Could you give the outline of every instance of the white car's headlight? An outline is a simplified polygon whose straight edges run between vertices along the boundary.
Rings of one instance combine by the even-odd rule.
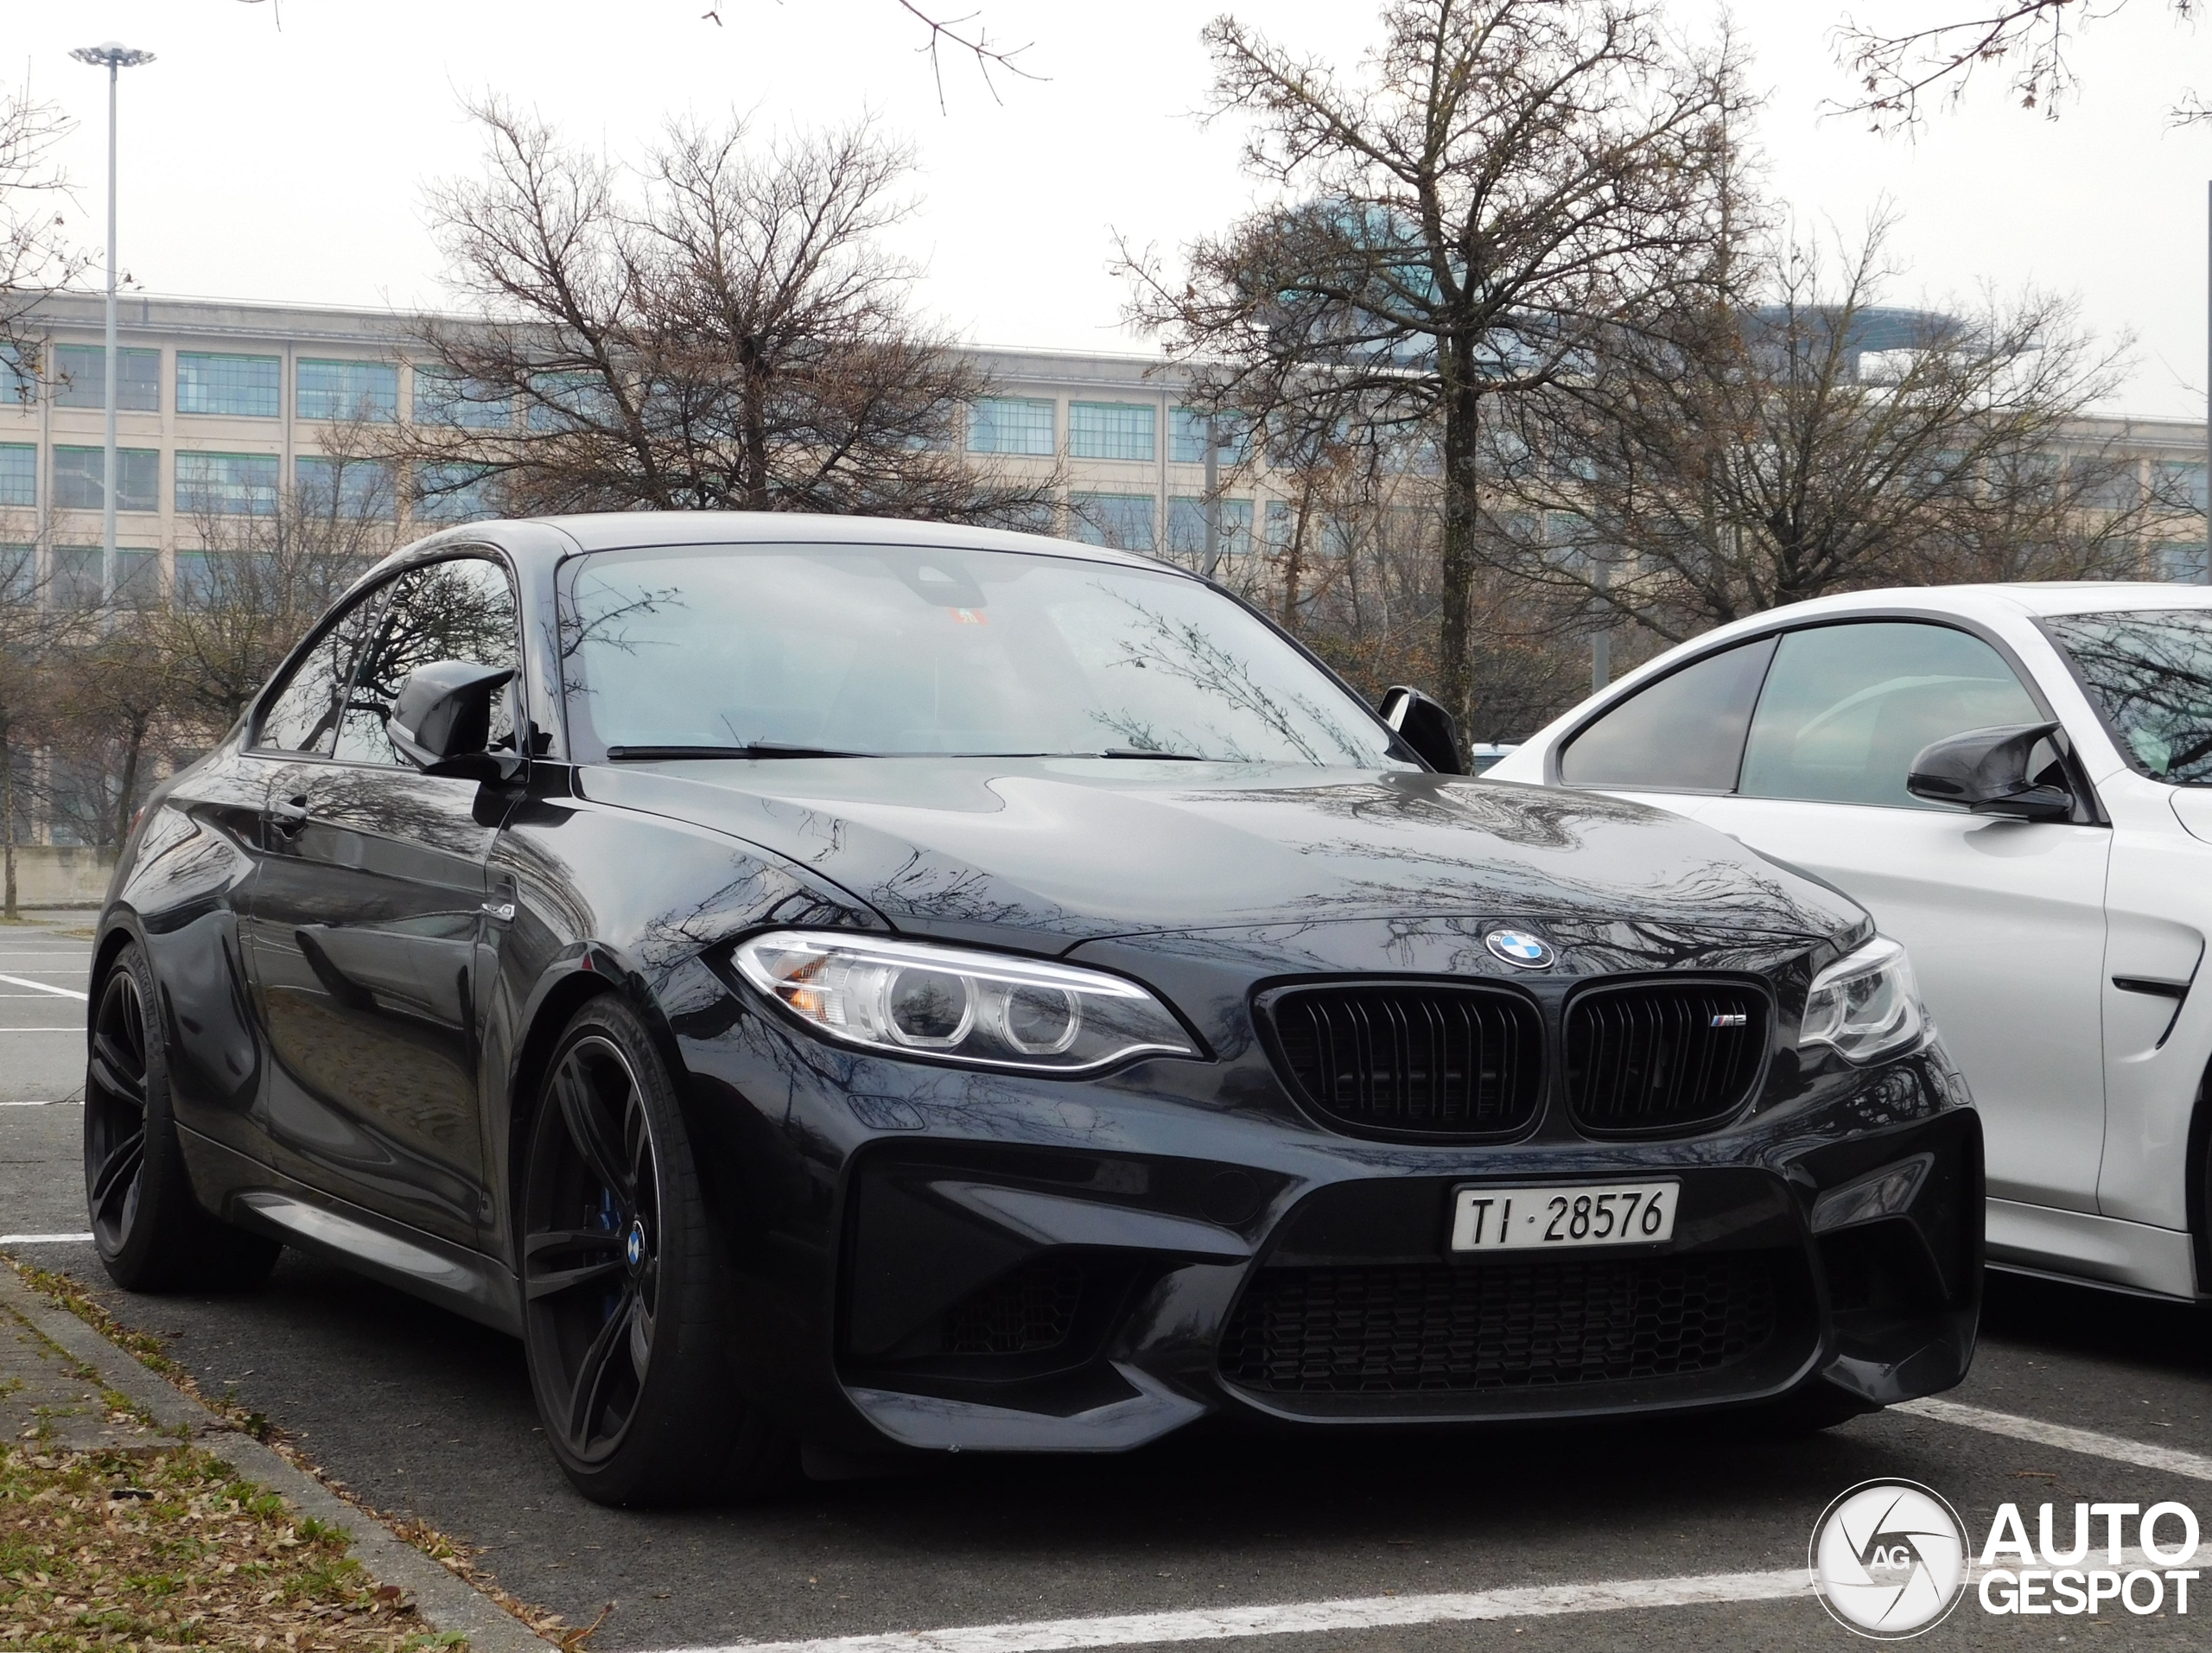
[[[1173,1014],[1144,989],[1121,977],[1074,967],[974,950],[833,932],[786,931],[757,936],[738,945],[733,958],[745,978],[816,1031],[842,1042],[900,1055],[922,1055],[971,1065],[1058,1073],[1085,1072],[1145,1053],[1195,1057],[1200,1052]]]
[[[1811,986],[1802,1022],[1800,1046],[1828,1045],[1854,1063],[1868,1063],[1910,1049],[1924,1038],[1926,1021],[1912,970],[1904,948],[1895,941],[1879,937],[1821,971]]]

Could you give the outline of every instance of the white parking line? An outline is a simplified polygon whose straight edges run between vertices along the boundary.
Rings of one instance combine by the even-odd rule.
[[[88,1001],[88,993],[73,989],[48,984],[25,977],[10,975],[0,975],[0,983],[35,989],[43,993]]]
[[[1808,1573],[1802,1567],[1770,1572],[1513,1588],[1471,1593],[1392,1596],[879,1633],[776,1643],[744,1643],[683,1653],[1058,1653],[1061,1650],[1421,1624],[1783,1599],[1811,1594]]]
[[[1895,1403],[1887,1409],[1892,1413],[1908,1415],[2196,1479],[2212,1481],[2212,1457],[1940,1399],[1922,1399]]]
[[[73,1097],[30,1100],[0,1100],[0,1108],[35,1108],[78,1103],[81,1102],[81,1097]]]
[[[82,1233],[16,1234],[0,1234],[0,1244],[55,1244],[91,1243],[94,1237],[90,1231]]]

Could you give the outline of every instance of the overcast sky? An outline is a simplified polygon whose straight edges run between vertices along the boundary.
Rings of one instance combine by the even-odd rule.
[[[673,112],[751,111],[763,123],[831,122],[868,111],[918,146],[920,209],[899,245],[926,268],[923,302],[975,342],[1103,350],[1143,347],[1118,325],[1123,291],[1107,270],[1114,231],[1167,247],[1230,218],[1249,198],[1232,131],[1197,125],[1210,74],[1198,30],[1223,6],[1160,0],[960,0],[1042,79],[1001,79],[996,102],[966,63],[946,60],[942,114],[916,26],[892,0],[720,0],[721,27],[700,16],[713,0],[0,0],[5,37],[33,85],[82,120],[68,156],[83,190],[75,224],[89,245],[99,238],[105,76],[67,59],[67,48],[113,37],[160,55],[123,78],[123,264],[148,291],[371,306],[436,305],[442,289],[420,205],[423,180],[472,168],[478,146],[458,107],[461,95],[497,89],[613,153],[630,151]],[[2191,85],[2212,97],[2212,32],[2175,26],[2163,0],[2139,0],[2088,29],[2077,57],[2086,90],[2055,122],[2011,108],[1993,81],[1958,112],[1936,112],[1917,142],[1878,138],[1820,108],[1845,90],[1827,35],[1847,4],[1863,18],[1923,18],[1971,0],[1738,0],[1732,13],[1754,50],[1775,190],[1804,222],[1854,231],[1885,195],[1900,210],[1901,302],[2031,284],[2075,293],[2100,333],[2136,336],[2138,366],[2120,405],[2132,414],[2202,416],[2205,377],[2207,179],[2212,176],[2212,128],[2169,133],[2164,111]],[[1236,11],[1279,39],[1350,62],[1374,36],[1374,12],[1359,0],[1251,0]],[[1673,8],[1681,28],[1705,27],[1711,8],[1702,0]]]

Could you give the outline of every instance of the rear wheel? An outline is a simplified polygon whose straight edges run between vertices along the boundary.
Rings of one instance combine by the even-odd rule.
[[[282,1249],[276,1242],[227,1226],[200,1210],[192,1192],[176,1133],[156,982],[142,948],[128,944],[104,976],[93,1009],[86,1085],[84,1145],[88,1211],[96,1248],[110,1276],[129,1291],[152,1292],[181,1285],[244,1287],[265,1277]]]
[[[594,1501],[612,1504],[670,1504],[760,1494],[788,1481],[796,1456],[790,1441],[737,1396],[728,1358],[729,1295],[669,1075],[640,1020],[620,1000],[602,996],[575,1014],[557,1044],[531,1128],[524,1175],[521,1249],[526,1346],[535,1395],[548,1441],[572,1484]]]

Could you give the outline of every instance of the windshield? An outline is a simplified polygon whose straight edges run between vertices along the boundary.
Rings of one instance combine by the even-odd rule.
[[[2044,628],[2067,654],[2124,753],[2140,772],[2174,785],[2212,785],[2212,610],[2177,609],[2081,614],[2045,620]]]
[[[634,760],[725,751],[752,755],[1114,755],[1376,767],[1392,766],[1388,733],[1363,706],[1263,623],[1220,593],[1179,575],[1054,556],[880,546],[748,546],[598,553],[568,565],[561,621],[570,734],[580,756]]]

